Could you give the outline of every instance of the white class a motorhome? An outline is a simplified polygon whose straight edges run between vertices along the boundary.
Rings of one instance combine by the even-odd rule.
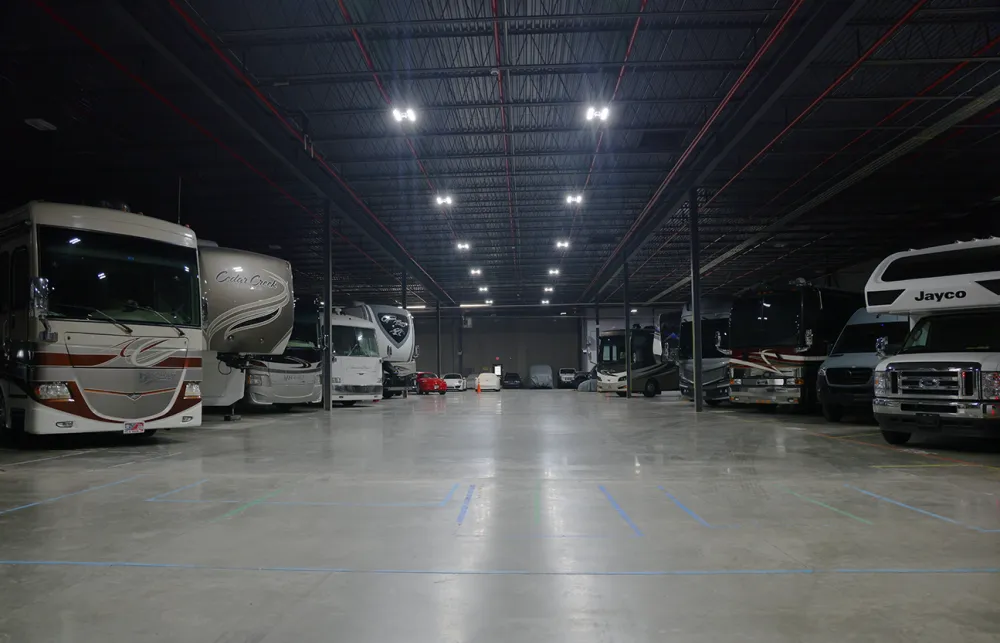
[[[202,240],[198,243],[204,301],[204,343],[202,395],[206,407],[231,407],[245,397],[248,370],[255,356],[282,355],[291,336],[294,320],[294,298],[291,267],[286,260],[242,250],[220,247],[215,243]]]
[[[331,401],[347,406],[351,406],[358,402],[377,402],[383,398],[382,361],[379,355],[376,327],[374,323],[356,316],[338,313],[331,316],[331,325],[329,338],[331,355]]]
[[[597,392],[602,393],[616,392],[621,397],[626,396],[627,365],[626,359],[631,359],[631,392],[640,392],[647,397],[652,397],[664,391],[678,390],[678,370],[676,365],[664,359],[660,333],[651,327],[641,328],[636,325],[630,331],[630,346],[626,346],[626,331],[622,329],[602,331],[599,337],[597,379]]]
[[[192,229],[122,210],[53,203],[33,202],[0,216],[0,340],[3,344],[3,373],[0,382],[0,428],[18,435],[101,432],[149,435],[159,429],[201,425],[202,352],[204,345],[197,239]]]
[[[404,308],[384,305],[372,305],[357,302],[343,309],[343,313],[364,319],[374,324],[379,354],[383,362],[383,393],[385,398],[405,394],[407,378],[416,373],[416,360],[419,350],[417,345],[412,314]]]
[[[891,255],[876,268],[865,287],[868,312],[909,315],[911,328],[901,347],[887,347],[885,340],[879,343],[884,358],[875,366],[873,411],[887,442],[902,445],[914,434],[924,433],[1000,437],[1000,239],[987,239],[908,251]]]
[[[728,332],[732,303],[731,298],[713,297],[702,297],[701,305],[702,326],[701,330],[703,399],[711,406],[728,400],[730,395],[729,380]],[[694,316],[690,304],[685,304],[681,314],[677,357],[680,374],[680,391],[685,398],[693,399],[694,358],[693,351],[693,326]]]

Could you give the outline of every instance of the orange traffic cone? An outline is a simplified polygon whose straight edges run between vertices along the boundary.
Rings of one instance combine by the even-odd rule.
[[[480,394],[481,392],[481,386],[479,381],[477,377],[477,383],[476,390],[477,394]]]

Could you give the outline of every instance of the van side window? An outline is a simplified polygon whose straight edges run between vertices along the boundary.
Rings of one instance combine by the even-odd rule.
[[[0,312],[7,312],[10,308],[10,253],[4,250],[0,255]]]
[[[14,311],[28,308],[30,278],[28,249],[23,246],[15,249],[11,256],[10,278],[9,280],[11,307]]]

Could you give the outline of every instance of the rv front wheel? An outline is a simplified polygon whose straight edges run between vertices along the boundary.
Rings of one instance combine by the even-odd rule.
[[[833,423],[840,422],[843,415],[843,408],[838,405],[826,402],[822,403],[822,414],[827,421]]]
[[[649,380],[644,387],[643,392],[644,397],[653,397],[659,393],[659,388],[655,380]]]
[[[892,445],[905,445],[910,439],[912,434],[908,433],[882,430],[882,436],[886,442]]]

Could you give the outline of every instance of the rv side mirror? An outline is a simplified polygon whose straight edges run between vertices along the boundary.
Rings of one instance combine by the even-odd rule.
[[[715,348],[720,351],[722,350],[722,336],[721,331],[715,331]]]
[[[43,320],[47,317],[49,310],[49,282],[47,278],[41,277],[34,277],[30,283],[30,288],[29,299],[32,316],[39,320]]]
[[[876,354],[880,359],[897,354],[901,347],[899,344],[890,344],[888,337],[883,336],[876,339]]]

